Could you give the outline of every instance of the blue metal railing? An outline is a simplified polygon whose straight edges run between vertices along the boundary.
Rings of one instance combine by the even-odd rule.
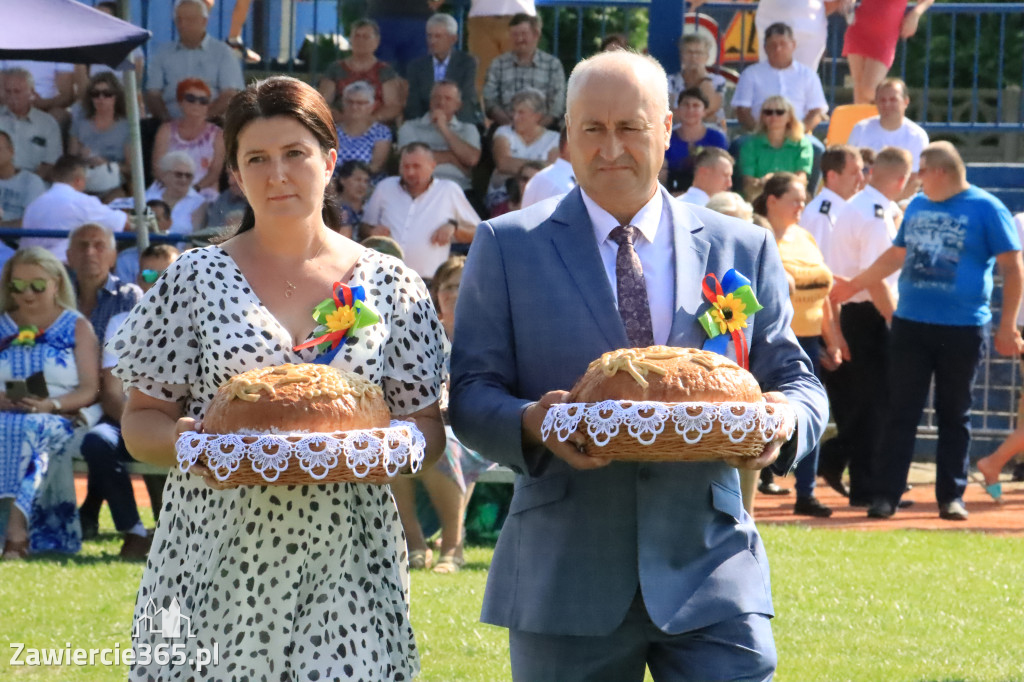
[[[893,72],[902,76],[920,97],[919,122],[931,132],[1024,132],[1022,91],[1024,87],[1024,2],[955,2],[934,4],[922,18],[918,34],[909,41],[900,41]],[[650,30],[652,37],[673,30],[660,14],[666,0],[535,0],[546,27],[545,49],[561,57],[568,67],[597,48],[584,43],[586,21],[598,21],[600,37],[605,36],[610,20],[628,30],[637,25],[636,15],[654,10],[658,15]],[[278,56],[282,33],[286,33],[285,63],[261,64],[288,71],[322,69],[325,65],[316,63],[315,48],[310,63],[296,64],[296,36],[343,33],[342,16],[345,5],[341,0],[294,0],[287,5],[279,0],[265,2],[261,37],[267,60]],[[841,56],[845,22],[835,14],[830,19],[826,55],[819,72],[831,105],[849,102],[851,97],[842,84],[845,62]],[[173,38],[172,3],[155,3],[148,0],[131,0],[133,20],[154,32],[153,44]],[[724,32],[729,20],[740,11],[743,22],[753,15],[758,3],[709,2],[701,6],[699,13],[716,19]],[[217,2],[210,17],[210,34],[223,37],[230,21],[231,1]],[[462,26],[470,0],[451,0],[447,7]],[[253,43],[255,22],[250,16],[242,35]],[[654,54],[673,65],[674,54]],[[665,41],[660,41],[657,48],[664,53]],[[291,20],[281,13],[291,11]],[[575,20],[574,30],[565,30]]]
[[[987,3],[957,2],[933,5],[923,17],[916,37],[900,41],[893,70],[913,89],[921,91],[919,123],[930,132],[1024,132],[1021,112],[1024,107],[1024,2]],[[831,107],[851,101],[839,80],[843,60],[842,51],[845,22],[834,15],[830,19],[826,53],[819,70]],[[741,4],[719,2],[703,4],[698,12],[716,19],[721,24],[739,10],[754,11],[757,3]],[[981,105],[983,94],[993,99],[994,114],[986,117]],[[956,111],[957,97],[969,92],[967,111]],[[998,36],[998,51],[986,51],[985,43]],[[994,68],[986,68],[980,61],[985,54],[995,59]],[[944,99],[944,106],[937,110],[936,97]],[[967,70],[960,68],[964,60],[971,65]]]

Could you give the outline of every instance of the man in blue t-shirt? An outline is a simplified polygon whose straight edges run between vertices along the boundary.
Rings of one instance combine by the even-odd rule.
[[[1002,315],[994,338],[996,351],[1007,356],[1019,356],[1024,345],[1015,323],[1022,296],[1021,246],[1010,213],[997,198],[967,183],[965,165],[954,147],[946,141],[928,145],[921,155],[919,173],[923,191],[911,201],[893,245],[866,270],[847,282],[837,281],[832,296],[838,303],[901,268],[898,288],[899,298],[890,335],[889,413],[883,428],[885,448],[873,464],[876,486],[867,516],[886,519],[893,514],[906,487],[918,426],[933,376],[935,381],[935,408],[938,427],[936,496],[941,519],[966,521],[968,514],[962,499],[968,478],[971,398],[975,375],[983,354],[986,336],[992,317],[989,302],[993,287],[993,267],[997,262],[1004,279]]]

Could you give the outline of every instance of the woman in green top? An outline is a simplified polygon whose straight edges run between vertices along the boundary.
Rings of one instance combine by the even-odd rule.
[[[813,146],[804,136],[804,128],[791,103],[780,94],[768,98],[763,102],[756,131],[742,143],[739,160],[740,171],[743,176],[743,190],[748,199],[752,200],[761,193],[765,182],[774,172],[784,171],[796,174],[805,182],[812,169],[813,159]]]

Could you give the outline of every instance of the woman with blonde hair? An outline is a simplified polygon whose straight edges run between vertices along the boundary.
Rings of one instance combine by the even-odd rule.
[[[82,545],[70,456],[64,449],[73,432],[72,415],[96,401],[99,388],[99,344],[89,322],[77,311],[73,288],[64,266],[48,251],[38,246],[17,251],[3,267],[0,282],[0,376],[6,390],[0,396],[0,532],[5,538],[3,559],[19,559],[34,551],[78,552]]]
[[[763,103],[755,132],[743,142],[739,157],[740,171],[743,177],[743,192],[750,201],[762,192],[765,182],[773,173],[783,171],[801,176],[805,183],[813,168],[813,146],[804,134],[804,127],[797,115],[791,102],[781,95],[768,97]]]

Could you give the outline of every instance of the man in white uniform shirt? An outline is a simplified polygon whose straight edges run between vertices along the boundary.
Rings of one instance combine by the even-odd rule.
[[[892,318],[899,275],[898,270],[877,286],[859,293],[842,305],[839,319],[841,330],[849,350],[848,359],[837,370],[825,373],[823,379],[829,394],[832,411],[838,430],[837,436],[822,445],[819,462],[819,474],[834,488],[843,493],[842,472],[848,465],[850,474],[849,498],[851,506],[868,506],[874,493],[870,464],[882,446],[880,437],[886,409],[886,385],[889,334],[887,324]],[[907,150],[889,147],[882,150],[876,158],[870,183],[860,192],[853,196],[839,214],[830,240],[827,261],[835,276],[848,278],[859,274],[890,248],[897,232],[896,219],[900,212],[895,200],[902,194],[910,172],[912,161]]]
[[[22,229],[31,230],[72,231],[87,223],[95,223],[115,233],[124,230],[129,218],[128,214],[103,204],[98,198],[84,193],[86,178],[86,163],[81,157],[62,156],[53,167],[54,185],[26,207],[22,220]],[[20,247],[40,246],[46,249],[64,263],[68,244],[68,236],[50,237],[26,237],[20,239]]]
[[[850,198],[859,191],[863,183],[863,161],[859,152],[853,147],[846,145],[833,145],[823,155],[821,161],[821,170],[825,186],[820,193],[806,205],[801,217],[800,226],[812,234],[828,264],[828,244],[838,215]]]
[[[791,27],[782,23],[774,23],[765,30],[764,50],[768,60],[752,64],[743,71],[737,84],[731,103],[737,118],[745,130],[752,131],[756,128],[763,102],[770,96],[781,95],[792,103],[798,117],[803,121],[806,132],[811,135],[816,125],[824,119],[828,111],[828,105],[820,80],[815,72],[794,58],[796,46]]]
[[[566,132],[564,124],[561,128],[559,146],[559,157],[550,165],[539,171],[530,179],[525,187],[521,203],[521,208],[525,208],[548,198],[566,194],[576,186],[576,180],[569,156]]]
[[[400,157],[400,175],[387,178],[379,183],[365,208],[363,222],[371,226],[369,235],[392,237],[402,248],[405,255],[405,262],[426,280],[432,279],[437,268],[450,256],[450,246],[453,241],[469,242],[480,219],[466,198],[461,188],[453,181],[434,177],[436,163],[429,146],[415,141],[403,148]]]
[[[913,195],[918,190],[918,175],[920,154],[929,143],[928,135],[920,126],[904,116],[910,101],[906,85],[900,78],[887,78],[877,86],[875,102],[880,115],[862,120],[855,125],[848,139],[848,144],[858,147],[865,147],[878,151],[885,147],[895,147],[907,150],[912,157],[912,174],[900,199],[907,198]]]
[[[690,188],[678,197],[682,202],[705,207],[713,194],[731,190],[734,164],[731,154],[717,147],[708,147],[701,151],[694,160],[694,179]]]

